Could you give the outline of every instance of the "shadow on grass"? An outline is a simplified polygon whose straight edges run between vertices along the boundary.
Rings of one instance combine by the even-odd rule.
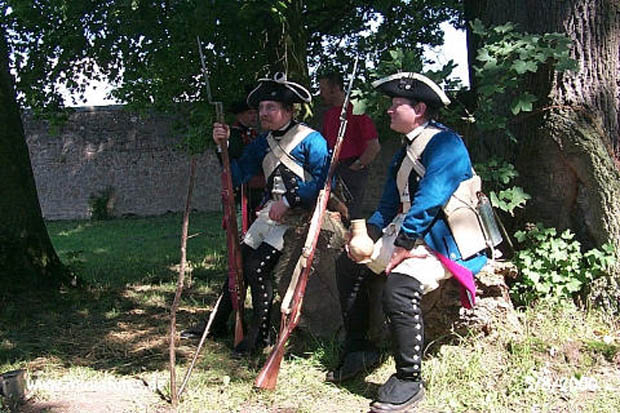
[[[167,353],[170,316],[169,309],[174,293],[174,284],[128,286],[123,289],[98,289],[94,288],[66,289],[59,293],[31,291],[6,302],[0,313],[0,363],[38,365],[37,360],[51,361],[66,367],[82,366],[127,375],[136,374],[145,370],[155,370],[166,369],[168,361]],[[204,285],[191,291],[186,291],[185,295],[190,296],[194,304],[188,304],[185,299],[177,313],[177,328],[183,328],[195,319],[195,304],[208,306],[217,299],[211,288]],[[178,349],[179,359],[183,359],[190,349],[183,342]]]
[[[78,387],[90,380],[97,380],[99,373],[160,381],[155,386],[168,395],[167,379],[170,308],[175,293],[177,276],[174,256],[178,256],[178,236],[171,237],[174,231],[156,219],[153,228],[141,229],[142,222],[137,219],[102,224],[78,223],[59,223],[50,232],[59,255],[87,281],[82,287],[57,290],[29,290],[0,299],[0,369],[26,368],[34,380],[69,380]],[[192,266],[193,288],[183,290],[182,302],[177,313],[177,332],[208,316],[216,300],[226,275],[224,243],[220,228],[220,218],[203,224],[204,231],[193,230],[188,251]],[[267,404],[274,403],[271,396],[254,392],[250,387],[265,359],[261,356],[238,360],[231,358],[232,334],[226,340],[215,342],[208,339],[194,371],[187,396],[195,389],[206,399],[218,403],[239,397],[252,398],[252,403]],[[197,340],[180,340],[177,344],[177,386],[197,347]],[[288,354],[317,359],[315,355],[309,354],[325,344],[311,340],[298,354],[292,347]],[[295,343],[305,338],[302,329],[297,329],[291,341]],[[251,320],[252,312],[249,308],[244,315]],[[193,404],[194,395],[186,403]],[[239,406],[247,402],[240,399]]]
[[[134,374],[141,371],[167,368],[170,307],[174,296],[178,274],[180,227],[180,214],[169,214],[158,217],[122,219],[106,221],[61,221],[48,223],[48,231],[58,254],[85,284],[77,288],[49,289],[24,287],[19,293],[0,295],[0,364],[29,364],[36,367],[37,360],[52,361],[64,367],[82,366],[124,374]],[[190,220],[190,236],[188,242],[188,255],[193,271],[185,277],[193,279],[193,289],[185,289],[177,317],[177,329],[182,329],[208,311],[215,301],[224,277],[224,233],[218,228],[222,218],[216,213],[195,213]],[[180,342],[178,360],[182,359],[191,348]]]

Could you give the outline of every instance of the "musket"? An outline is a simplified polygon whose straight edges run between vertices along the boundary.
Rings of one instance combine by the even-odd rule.
[[[236,219],[236,211],[234,201],[234,194],[230,169],[230,161],[226,144],[220,144],[220,149],[223,168],[221,176],[222,188],[222,198],[224,213],[224,225],[227,236],[228,262],[228,287],[230,291],[232,306],[235,313],[235,327],[234,340],[235,346],[243,340],[243,332],[242,323],[244,294],[245,290],[242,271],[242,263]],[[173,398],[173,403],[179,398],[186,387],[192,371],[213,322],[215,314],[219,311],[222,295],[220,294],[212,311],[190,365],[187,370],[180,388]],[[205,63],[200,40],[197,35],[197,40],[202,69],[206,84],[208,101],[215,106],[217,123],[224,123],[223,102],[213,102],[208,74]],[[171,387],[172,392],[176,390]]]
[[[242,325],[244,294],[245,290],[242,269],[242,261],[237,224],[235,200],[227,143],[222,141],[219,147],[221,156],[222,164],[221,182],[222,186],[222,197],[224,220],[227,241],[228,263],[228,286],[231,296],[232,306],[235,316],[234,346],[235,346],[243,340],[243,329]],[[216,121],[219,123],[224,123],[224,114],[222,102],[217,101],[213,101],[209,79],[201,44],[199,37],[197,36],[198,47],[202,69],[205,80],[207,91],[208,103],[215,105],[216,115]]]
[[[286,342],[300,320],[302,304],[323,220],[331,190],[331,184],[338,162],[339,155],[348,122],[346,116],[351,91],[357,68],[358,57],[356,57],[340,115],[340,122],[338,134],[331,158],[327,176],[323,189],[319,193],[309,226],[302,252],[293,272],[288,290],[283,299],[281,307],[281,320],[278,340],[268,357],[255,382],[257,388],[271,390],[275,389],[282,359],[284,355]]]

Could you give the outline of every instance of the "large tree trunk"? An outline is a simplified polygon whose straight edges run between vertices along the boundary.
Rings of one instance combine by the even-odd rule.
[[[66,274],[51,243],[42,217],[19,110],[15,98],[13,80],[9,71],[8,50],[4,31],[0,26],[0,126],[0,199],[0,295],[20,287],[28,288],[35,286],[47,287],[61,280]]]
[[[577,62],[578,72],[558,73],[542,69],[529,79],[527,87],[539,100],[533,116],[524,116],[513,128],[519,148],[516,164],[521,176],[521,185],[533,196],[526,209],[526,219],[539,221],[559,229],[570,228],[587,249],[611,240],[620,249],[620,176],[617,159],[620,154],[619,96],[620,7],[617,0],[518,0],[465,1],[467,19],[479,18],[487,27],[510,22],[518,23],[520,31],[535,33],[560,32],[573,40],[572,56]],[[471,50],[476,48],[475,39],[469,38]]]

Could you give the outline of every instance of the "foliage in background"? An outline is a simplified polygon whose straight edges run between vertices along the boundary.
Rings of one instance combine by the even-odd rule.
[[[461,5],[457,0],[408,1],[402,0],[360,1],[322,1],[290,0],[274,2],[259,2],[248,0],[233,2],[221,0],[205,2],[185,1],[174,2],[128,1],[68,2],[64,0],[52,0],[45,2],[10,0],[0,3],[0,25],[6,28],[21,105],[56,118],[62,105],[60,86],[64,86],[75,96],[73,104],[81,102],[89,81],[108,80],[113,86],[112,96],[128,105],[128,109],[140,112],[154,109],[172,114],[182,113],[179,130],[186,138],[181,146],[191,154],[200,153],[211,142],[203,137],[210,133],[211,115],[200,110],[213,111],[205,105],[206,91],[197,46],[197,35],[202,42],[214,100],[223,101],[227,110],[229,103],[245,97],[244,85],[255,85],[256,79],[270,75],[277,71],[287,71],[290,79],[307,84],[319,69],[328,67],[345,71],[355,54],[361,54],[360,79],[365,80],[374,62],[392,47],[403,47],[421,57],[425,45],[435,46],[441,44],[443,35],[438,23],[448,20],[458,22]],[[310,113],[306,107],[301,116],[306,119]]]
[[[205,50],[206,65],[211,77],[214,98],[228,102],[239,98],[240,87],[270,73],[286,69],[295,80],[307,82],[309,73],[325,63],[344,69],[355,53],[362,53],[362,62],[374,62],[391,47],[404,47],[421,53],[424,45],[438,46],[443,41],[439,22],[458,19],[461,3],[455,0],[322,1],[290,0],[274,2],[239,1],[177,2],[126,1],[70,2],[64,0],[36,1],[9,0],[0,4],[0,23],[8,29],[8,37],[22,105],[26,107],[48,107],[55,109],[63,105],[58,85],[62,84],[78,96],[83,95],[89,80],[108,80],[117,87],[112,93],[115,97],[136,107],[169,108],[171,104],[205,99],[195,36],[200,36]],[[362,65],[363,73],[368,65]]]
[[[480,143],[485,145],[487,150],[493,154],[501,153],[496,148],[504,148],[501,152],[504,158],[510,162],[512,156],[510,142],[515,142],[515,138],[510,129],[510,125],[518,115],[536,110],[537,98],[528,86],[528,74],[535,73],[541,70],[552,70],[560,73],[567,70],[576,70],[576,63],[569,55],[571,41],[566,35],[558,33],[532,34],[517,32],[518,27],[510,22],[503,25],[492,27],[485,27],[480,20],[475,20],[471,25],[472,33],[478,37],[481,43],[473,65],[476,99],[475,112],[467,115],[475,125],[476,133],[485,137],[485,141]]]
[[[507,187],[518,175],[518,173],[512,164],[497,158],[491,158],[488,162],[474,164],[474,168],[483,181],[485,189],[488,193],[492,206],[510,214],[513,218],[515,209],[520,208],[524,208],[527,201],[531,198],[529,194],[525,193],[522,187],[518,186]]]
[[[558,235],[556,228],[545,228],[541,223],[535,225],[528,224],[525,230],[515,233],[515,238],[520,244],[520,250],[516,254],[514,261],[522,275],[511,287],[511,295],[518,304],[528,304],[542,298],[558,301],[576,298],[579,293],[586,293],[590,284],[594,281],[611,275],[611,270],[616,261],[614,248],[609,244],[605,244],[600,249],[592,249],[582,254],[580,243],[574,239],[574,234],[568,229]]]

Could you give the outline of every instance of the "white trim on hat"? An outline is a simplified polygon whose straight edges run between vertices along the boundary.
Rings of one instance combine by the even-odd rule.
[[[276,72],[272,78],[264,78],[258,79],[259,83],[257,87],[252,90],[248,95],[248,97],[254,93],[261,87],[263,82],[272,82],[280,84],[284,86],[290,90],[304,102],[306,103],[310,103],[312,99],[312,96],[308,90],[300,84],[287,80],[286,73],[280,72]],[[299,90],[304,91],[306,96],[302,96]]]
[[[383,84],[397,79],[407,78],[417,80],[425,84],[433,90],[437,94],[441,101],[447,107],[451,102],[445,93],[437,84],[427,77],[423,75],[417,73],[411,72],[399,72],[374,81],[370,84],[374,87],[372,88],[377,88]]]

